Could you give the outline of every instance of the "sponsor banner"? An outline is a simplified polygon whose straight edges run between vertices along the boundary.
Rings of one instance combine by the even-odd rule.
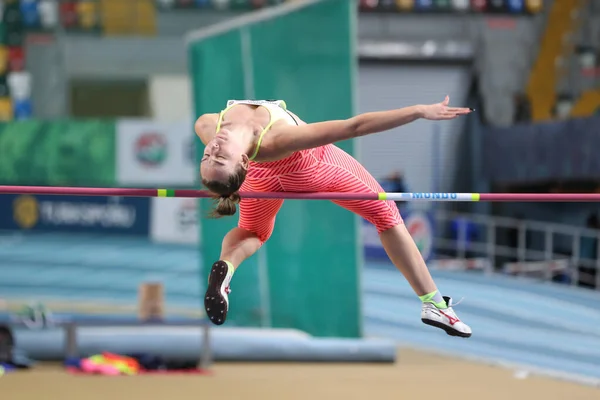
[[[200,245],[198,210],[198,199],[186,198],[153,198],[151,205],[151,237],[155,242],[188,244],[195,245]]]
[[[423,212],[408,212],[403,216],[405,224],[426,262],[433,256],[434,249],[433,245],[434,237],[434,230],[433,217],[431,213]],[[376,228],[372,224],[365,220],[362,227],[362,234],[365,257],[368,259],[389,259],[380,241]]]
[[[0,182],[4,185],[88,186],[114,187],[116,183],[115,170],[115,121],[83,120],[42,121],[30,120],[0,124]]]
[[[117,122],[117,180],[120,186],[157,186],[157,185],[182,187],[191,186],[195,183],[198,169],[195,160],[195,147],[197,139],[193,130],[193,124],[189,119],[176,122],[164,122],[149,120],[124,119]]]
[[[149,231],[150,202],[148,198],[133,198],[82,196],[25,195],[2,195],[0,199],[0,207],[3,211],[0,215],[0,229],[13,230],[92,233],[144,235],[148,235]]]

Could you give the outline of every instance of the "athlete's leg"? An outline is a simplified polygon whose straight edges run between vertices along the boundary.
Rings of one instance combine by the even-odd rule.
[[[271,235],[274,227],[276,215],[284,201],[281,200],[243,199],[240,203],[240,212],[238,226],[229,231],[223,240],[220,259],[213,264],[209,276],[207,289],[204,300],[206,313],[213,323],[220,325],[225,322],[228,309],[228,301],[229,285],[235,269],[246,259],[253,255]]]
[[[393,201],[333,201],[337,204],[359,215],[375,225],[379,233],[383,246],[392,262],[403,274],[418,296],[426,295],[437,290],[433,280],[414,241],[405,227],[396,205]],[[330,191],[362,193],[384,192],[381,186],[361,164],[348,154],[336,147],[332,147],[323,161],[336,177],[328,189]]]
[[[414,241],[403,223],[396,204],[391,201],[333,201],[337,204],[361,216],[376,226],[383,246],[391,261],[403,274],[415,292],[423,302],[422,318],[423,322],[445,329],[447,333],[467,337],[471,335],[471,329],[458,319],[451,308],[451,299],[442,297],[436,286],[422,257]],[[361,164],[348,154],[333,145],[324,155],[321,173],[335,176],[327,190],[339,192],[372,193],[383,192],[381,186]],[[435,321],[431,320],[430,313],[434,313]]]
[[[235,270],[243,261],[251,256],[262,246],[263,242],[256,233],[239,227],[235,227],[229,231],[223,239],[220,256],[220,260],[227,260],[232,266]]]
[[[227,234],[223,240],[220,259],[229,261],[235,269],[246,259],[253,255],[268,239],[271,235],[274,227],[276,216],[283,203],[283,200],[245,199],[240,202],[240,210],[238,227],[234,228]]]

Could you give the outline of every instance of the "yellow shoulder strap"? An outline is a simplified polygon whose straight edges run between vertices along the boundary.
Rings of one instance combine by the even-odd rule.
[[[251,157],[248,159],[253,160],[254,160],[258,154],[263,138],[266,133],[277,120],[278,119],[272,119],[270,122],[260,134],[257,143],[255,150]]]
[[[220,113],[218,121],[216,127],[216,131],[217,133],[220,129],[221,123],[222,125],[223,118],[226,112],[235,105],[237,104],[235,103],[227,107],[223,110]]]
[[[219,115],[219,118],[216,127],[216,132],[219,132],[220,128],[223,118],[224,114],[224,110],[222,110]]]

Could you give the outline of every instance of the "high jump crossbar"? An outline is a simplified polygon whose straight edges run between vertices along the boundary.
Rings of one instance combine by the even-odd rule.
[[[240,192],[241,198],[268,199],[328,200],[376,200],[440,202],[600,202],[600,194],[592,193],[420,193],[416,192],[396,193],[356,193],[334,192]],[[0,194],[59,195],[84,196],[145,197],[201,198],[209,198],[213,196],[208,190],[175,189],[112,188],[74,187],[24,186],[0,186]]]

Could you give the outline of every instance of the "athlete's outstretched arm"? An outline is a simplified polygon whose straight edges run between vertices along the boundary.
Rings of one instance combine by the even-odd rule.
[[[418,119],[439,120],[447,120],[456,118],[461,115],[469,114],[472,110],[467,108],[448,107],[449,98],[447,95],[443,102],[429,105],[417,105],[394,110],[364,113],[345,120],[336,120],[309,124],[300,126],[282,125],[272,129],[274,144],[278,151],[297,151],[320,146],[344,140],[384,131],[405,125]]]

